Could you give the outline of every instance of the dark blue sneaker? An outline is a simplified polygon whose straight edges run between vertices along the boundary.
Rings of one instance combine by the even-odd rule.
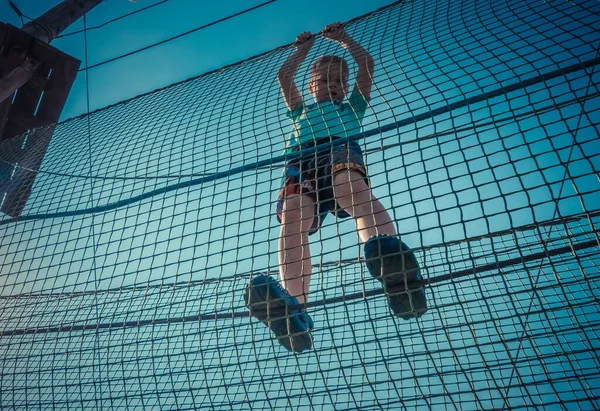
[[[421,317],[427,310],[427,304],[424,289],[420,283],[422,277],[419,272],[419,264],[414,254],[408,246],[395,237],[384,235],[378,235],[370,238],[365,244],[365,251],[366,265],[371,275],[382,283],[387,296],[390,308],[395,315],[406,320]]]
[[[312,338],[309,331],[313,329],[313,321],[296,298],[289,295],[276,280],[269,276],[261,274],[253,278],[245,289],[244,296],[245,303],[250,310],[250,314],[258,319],[268,327],[275,335],[279,343],[284,346],[288,351],[301,352],[312,348]]]

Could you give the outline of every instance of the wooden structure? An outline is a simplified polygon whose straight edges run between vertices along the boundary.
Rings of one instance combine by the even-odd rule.
[[[59,118],[80,66],[80,61],[64,53],[18,28],[7,24],[0,23],[0,211],[14,217],[20,216],[29,196],[36,176],[53,133],[54,127],[43,127],[55,124]]]

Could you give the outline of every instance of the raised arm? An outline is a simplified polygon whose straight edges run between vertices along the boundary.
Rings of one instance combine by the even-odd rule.
[[[296,50],[287,60],[279,70],[278,75],[278,79],[284,100],[289,110],[294,111],[302,102],[302,98],[294,82],[294,78],[300,65],[302,64],[311,48],[314,43],[314,36],[309,32],[304,32],[297,36],[296,41]]]
[[[373,83],[374,61],[371,55],[345,31],[340,23],[333,23],[325,27],[323,32],[323,36],[328,39],[337,42],[350,53],[358,66],[358,72],[356,77],[356,81],[353,93],[359,92],[368,103],[370,100],[370,96]]]

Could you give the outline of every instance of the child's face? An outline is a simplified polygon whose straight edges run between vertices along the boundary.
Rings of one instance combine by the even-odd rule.
[[[330,64],[323,64],[319,66],[316,72],[310,78],[308,87],[309,91],[317,102],[331,101],[338,103],[342,102],[346,96],[348,91],[348,77],[346,72],[345,74],[341,64],[337,63]]]

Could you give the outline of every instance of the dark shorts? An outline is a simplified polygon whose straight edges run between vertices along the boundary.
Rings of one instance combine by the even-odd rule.
[[[340,218],[350,217],[336,202],[333,194],[332,179],[336,173],[346,170],[354,170],[363,175],[367,184],[369,183],[360,145],[354,141],[345,144],[336,146],[309,154],[305,157],[293,160],[285,166],[282,188],[277,198],[276,206],[277,220],[281,223],[285,194],[302,194],[309,195],[315,201],[314,218],[309,234],[313,234],[319,230],[325,217],[330,212]],[[309,142],[293,148],[293,152],[330,142],[337,138],[331,137]]]

